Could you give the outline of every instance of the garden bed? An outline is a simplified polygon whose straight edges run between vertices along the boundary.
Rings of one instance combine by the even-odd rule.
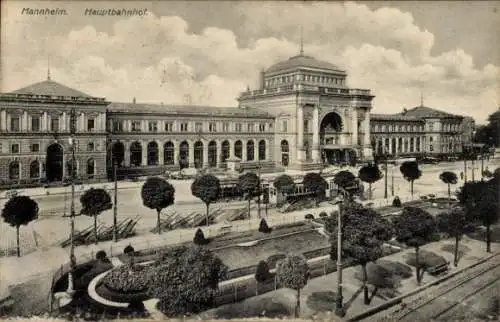
[[[97,285],[96,289],[96,293],[101,296],[101,297],[110,301],[125,303],[136,302],[141,302],[146,300],[150,298],[148,294],[148,290],[146,289],[142,291],[132,291],[126,292],[114,290],[106,285],[102,282]]]

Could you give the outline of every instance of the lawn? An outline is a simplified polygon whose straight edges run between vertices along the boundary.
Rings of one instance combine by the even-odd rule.
[[[301,253],[315,250],[321,248],[328,247],[330,244],[327,238],[315,231],[308,231],[295,234],[259,242],[255,245],[251,246],[235,246],[217,250],[215,252],[220,259],[228,266],[230,270],[250,266],[255,265],[261,260],[267,260],[270,256],[278,254]]]

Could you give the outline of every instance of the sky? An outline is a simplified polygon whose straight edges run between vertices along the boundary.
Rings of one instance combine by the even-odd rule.
[[[190,102],[198,105],[236,106],[239,93],[248,87],[256,88],[259,71],[299,53],[300,32],[302,26],[305,54],[333,63],[348,72],[348,87],[370,89],[374,96],[372,113],[395,113],[419,105],[421,93],[426,106],[475,118],[478,123],[484,123],[488,115],[500,108],[500,49],[498,34],[500,27],[500,1],[438,1],[308,2],[288,2],[160,1],[119,2],[115,1],[54,1],[50,2],[5,0],[1,2],[0,92],[7,92],[46,79],[49,60],[51,79],[94,96],[103,97],[111,101],[131,102],[134,97],[140,102],[174,104]],[[86,9],[114,9],[141,9],[147,14],[129,17],[85,15]],[[58,8],[67,12],[65,16],[36,16],[23,14],[23,9]]]

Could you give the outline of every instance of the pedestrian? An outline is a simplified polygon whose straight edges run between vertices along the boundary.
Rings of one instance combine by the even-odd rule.
[[[464,177],[464,173],[462,172],[460,172],[460,177],[462,181]]]

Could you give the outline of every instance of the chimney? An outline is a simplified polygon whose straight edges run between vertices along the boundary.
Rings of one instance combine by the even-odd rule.
[[[260,89],[264,89],[265,85],[265,73],[263,69],[261,69],[259,76],[259,81],[258,88]]]
[[[403,114],[404,116],[407,112],[408,111],[406,107],[404,107],[403,110]]]
[[[133,104],[136,104],[136,99],[137,98],[133,97]]]

